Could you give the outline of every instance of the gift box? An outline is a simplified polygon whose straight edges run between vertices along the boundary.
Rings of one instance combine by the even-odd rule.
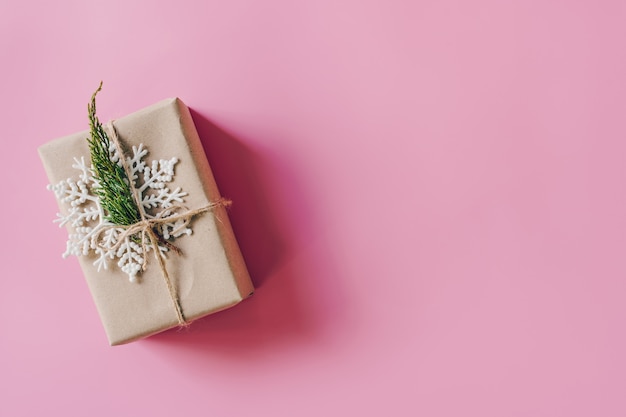
[[[127,343],[180,325],[235,305],[253,293],[253,286],[229,221],[226,209],[213,176],[188,108],[179,98],[165,100],[115,121],[111,125],[121,144],[135,177],[142,177],[140,197],[151,219],[179,215],[170,224],[160,223],[162,233],[157,244],[163,261],[161,266],[147,233],[124,237],[122,229],[104,228],[97,237],[100,246],[93,246],[93,237],[76,242],[98,227],[98,204],[83,192],[89,187],[90,163],[89,130],[55,140],[40,147],[39,152],[60,207],[59,218],[74,239],[66,254],[77,256],[111,345]],[[199,208],[209,208],[204,212],[181,219],[181,213],[192,212]],[[102,244],[109,237],[111,242]]]

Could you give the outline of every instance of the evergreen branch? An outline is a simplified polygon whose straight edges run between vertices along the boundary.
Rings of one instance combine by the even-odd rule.
[[[98,88],[93,94],[88,105],[88,110],[91,138],[87,138],[90,150],[93,174],[98,186],[94,188],[94,194],[99,198],[101,206],[105,213],[105,219],[116,225],[133,225],[141,220],[138,208],[129,185],[130,180],[123,168],[111,159],[110,146],[110,140],[96,114],[96,95],[102,88],[102,81]],[[119,158],[125,158],[119,149]]]

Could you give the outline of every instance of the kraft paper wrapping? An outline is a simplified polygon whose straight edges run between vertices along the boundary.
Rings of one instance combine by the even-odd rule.
[[[194,217],[191,222],[192,234],[178,238],[173,242],[183,251],[181,255],[171,252],[167,253],[166,266],[178,295],[183,314],[188,321],[231,307],[251,295],[254,289],[224,207],[220,206],[211,211]],[[115,121],[115,126],[121,141],[128,147],[142,143],[150,150],[145,160],[179,158],[171,188],[181,187],[188,195],[184,197],[186,208],[195,209],[219,200],[220,195],[188,108],[179,98],[165,100]],[[82,256],[78,258],[111,345],[127,343],[178,326],[176,311],[154,255],[151,250],[147,255],[148,261],[147,270],[140,273],[138,283],[130,283],[128,277],[113,260],[107,270],[98,271],[93,264],[95,256]],[[75,157],[89,159],[88,130],[49,142],[38,149],[51,184],[71,177],[76,178],[80,172],[71,167]],[[67,212],[67,207],[60,203],[60,212]]]

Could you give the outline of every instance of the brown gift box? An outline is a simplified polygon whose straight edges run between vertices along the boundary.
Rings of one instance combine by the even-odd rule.
[[[173,241],[183,254],[168,252],[164,262],[178,296],[181,308],[186,320],[191,321],[234,305],[251,295],[254,289],[224,207],[220,205],[211,211],[193,217],[191,221],[192,234]],[[178,157],[172,187],[181,187],[187,194],[184,198],[184,205],[192,210],[220,200],[220,195],[188,108],[179,98],[165,100],[115,121],[115,127],[122,142],[129,148],[143,143],[148,149],[147,161]],[[80,263],[111,345],[127,343],[179,325],[175,308],[162,273],[152,251],[149,251],[147,269],[140,273],[137,283],[129,282],[128,276],[112,261],[108,269],[99,271],[93,264],[96,255],[78,256]],[[80,172],[71,167],[75,157],[89,159],[88,130],[49,142],[38,149],[51,184],[55,184],[67,178],[76,178]],[[61,212],[67,212],[68,207],[59,202]]]

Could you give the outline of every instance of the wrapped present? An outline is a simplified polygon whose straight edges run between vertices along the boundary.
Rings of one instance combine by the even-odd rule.
[[[196,319],[235,305],[253,293],[253,286],[230,224],[226,209],[228,202],[220,195],[188,108],[179,98],[167,99],[110,123],[102,125],[95,115],[95,93],[90,107],[91,129],[55,140],[40,147],[39,152],[60,207],[57,221],[68,228],[69,238],[65,255],[77,255],[111,345],[127,343],[178,326],[184,326]],[[105,189],[109,180],[115,181],[118,175],[127,188],[113,192],[116,198],[106,201]],[[125,222],[116,220],[116,210],[125,210],[126,204],[131,206],[131,220]],[[93,164],[94,155],[107,158],[103,175]],[[97,143],[97,135],[102,135],[106,142]]]

